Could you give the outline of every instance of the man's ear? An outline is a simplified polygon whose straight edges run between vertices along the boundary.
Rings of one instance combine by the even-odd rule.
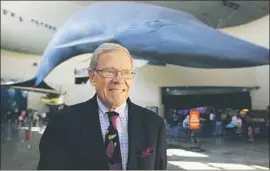
[[[94,71],[93,70],[89,70],[88,74],[89,72],[89,80],[91,84],[91,85],[95,86],[95,78],[96,76]]]

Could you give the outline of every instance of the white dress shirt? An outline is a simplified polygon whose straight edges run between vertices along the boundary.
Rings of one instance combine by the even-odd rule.
[[[123,170],[126,170],[127,163],[128,157],[128,106],[126,102],[114,110],[115,112],[119,113],[119,116],[116,122],[117,128],[118,128],[118,132],[120,144],[121,156],[122,160]],[[105,142],[105,139],[106,131],[109,126],[109,119],[107,114],[105,113],[109,111],[109,110],[99,99],[97,96],[97,100],[99,111],[99,116],[101,128],[102,133],[104,142]]]

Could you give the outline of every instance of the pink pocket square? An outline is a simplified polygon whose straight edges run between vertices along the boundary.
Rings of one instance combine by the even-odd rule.
[[[143,151],[140,155],[140,157],[146,157],[151,156],[153,152],[153,148],[151,147],[149,147],[144,150],[146,151]]]

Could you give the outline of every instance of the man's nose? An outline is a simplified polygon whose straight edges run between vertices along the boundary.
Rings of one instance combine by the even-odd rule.
[[[115,76],[114,78],[113,76],[113,82],[122,82],[124,80],[122,74],[120,70]]]

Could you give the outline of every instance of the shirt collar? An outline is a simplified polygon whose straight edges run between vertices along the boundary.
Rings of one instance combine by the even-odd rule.
[[[119,117],[123,117],[123,116],[126,111],[127,104],[126,102],[124,103],[118,107],[114,110],[115,112],[119,113]],[[102,113],[105,115],[109,110],[100,100],[97,95],[97,100],[98,106]]]

